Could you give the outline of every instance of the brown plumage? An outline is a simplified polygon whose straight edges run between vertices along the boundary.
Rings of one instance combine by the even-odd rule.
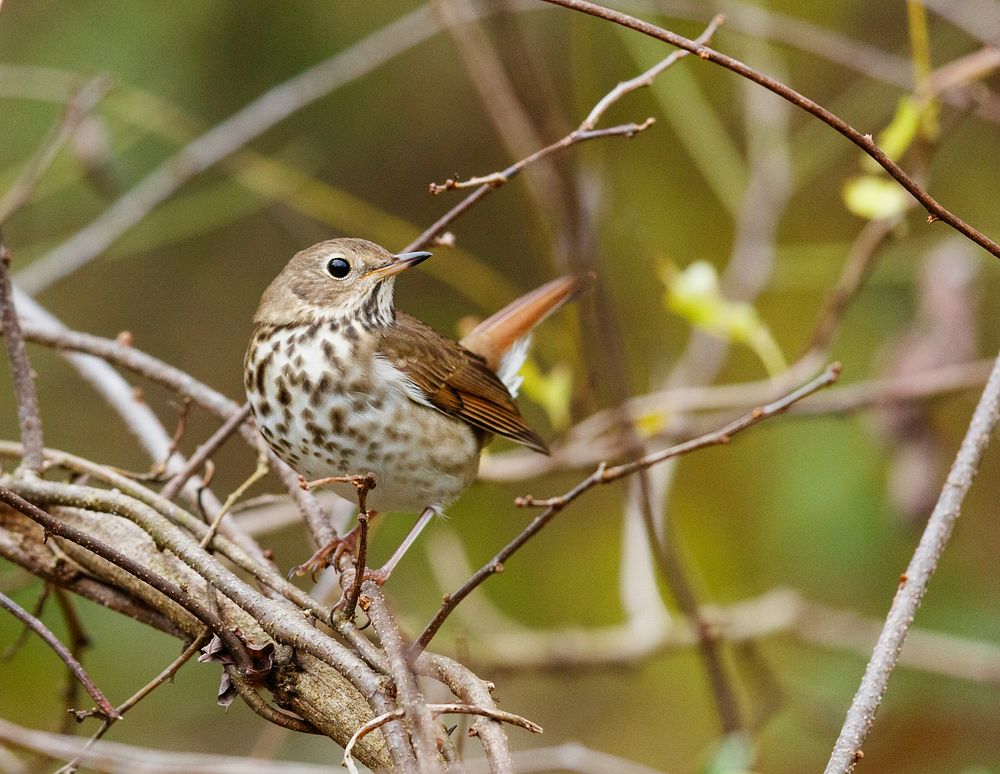
[[[527,425],[506,386],[488,365],[486,359],[472,352],[457,342],[447,338],[409,314],[397,312],[395,324],[380,331],[379,351],[406,374],[436,408],[450,415],[462,419],[480,430],[508,438],[545,454],[550,453],[543,439]]]

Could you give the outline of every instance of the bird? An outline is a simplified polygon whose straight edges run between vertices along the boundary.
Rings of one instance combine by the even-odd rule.
[[[424,251],[394,254],[369,240],[340,238],[321,242],[295,254],[261,296],[244,362],[245,390],[257,428],[275,454],[306,480],[373,474],[375,485],[365,498],[370,512],[413,512],[422,516],[401,548],[404,552],[435,513],[441,513],[476,479],[482,448],[499,435],[542,454],[550,453],[545,441],[524,420],[515,402],[532,329],[583,289],[590,278],[562,276],[512,302],[455,342],[394,305],[394,286],[398,275],[432,256]],[[353,498],[356,488],[347,480],[332,485],[339,495]],[[304,566],[315,570],[330,554],[325,546]],[[399,548],[383,569],[383,581],[402,554]]]

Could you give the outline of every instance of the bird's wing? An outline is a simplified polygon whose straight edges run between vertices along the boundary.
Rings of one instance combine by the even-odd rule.
[[[408,314],[397,312],[396,324],[382,330],[379,352],[394,366],[403,372],[429,404],[442,412],[459,418],[484,431],[503,436],[545,454],[550,453],[543,439],[527,425],[507,389],[494,372],[488,368],[483,358],[469,351]]]

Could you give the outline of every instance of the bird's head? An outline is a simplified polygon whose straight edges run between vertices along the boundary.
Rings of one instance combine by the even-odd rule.
[[[429,252],[402,253],[395,255],[378,245],[362,239],[343,238],[321,242],[296,254],[265,291],[254,319],[256,324],[272,325],[305,324],[328,320],[354,320],[366,327],[379,327],[391,324],[394,320],[393,290],[396,274],[431,257]]]

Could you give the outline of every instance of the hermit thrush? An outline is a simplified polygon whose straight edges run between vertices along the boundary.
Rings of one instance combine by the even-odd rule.
[[[245,387],[258,428],[275,453],[306,479],[374,473],[376,486],[366,500],[372,510],[417,512],[442,509],[462,493],[476,478],[481,449],[496,434],[548,454],[544,441],[526,424],[514,402],[531,329],[573,295],[580,285],[578,278],[562,277],[517,300],[482,323],[458,343],[394,307],[393,292],[396,275],[431,256],[426,251],[394,255],[378,245],[358,238],[324,241],[296,254],[263,294],[245,360]],[[356,490],[342,483],[339,493],[352,498]]]

